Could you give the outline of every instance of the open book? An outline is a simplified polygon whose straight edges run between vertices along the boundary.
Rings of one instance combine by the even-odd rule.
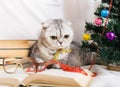
[[[15,76],[15,77],[0,78],[0,85],[11,85],[13,87],[20,87],[18,86],[22,85],[21,87],[27,86],[28,87],[32,85],[35,86],[39,86],[54,87],[89,87],[91,80],[92,82],[93,77],[90,75],[94,74],[92,73],[88,70],[87,69],[85,70],[88,74],[88,76],[83,75],[83,74],[71,72],[62,71],[60,68],[60,70],[56,69],[49,69],[51,70],[46,70],[42,72],[32,75],[23,76],[25,75],[22,73],[19,72],[19,74],[23,74],[22,76],[25,77],[21,80],[19,80],[19,78]]]

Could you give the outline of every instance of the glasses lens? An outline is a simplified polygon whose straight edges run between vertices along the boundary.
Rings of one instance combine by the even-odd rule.
[[[3,64],[4,70],[8,73],[14,73],[15,72],[17,67],[16,66],[16,61],[17,63],[16,58],[5,58],[7,59],[3,59]]]
[[[33,61],[29,58],[23,58],[22,61],[23,70],[27,73],[30,74],[35,74],[36,72],[36,67]]]

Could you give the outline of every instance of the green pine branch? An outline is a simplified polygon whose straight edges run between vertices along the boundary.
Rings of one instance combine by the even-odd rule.
[[[92,32],[97,33],[101,33],[102,32],[103,26],[97,26],[91,23],[86,22],[86,27],[85,25],[86,31],[90,31],[92,34]]]
[[[100,60],[104,63],[102,64],[107,64],[111,63],[113,64],[117,64],[119,63],[120,65],[120,0],[113,0],[113,2],[109,17],[108,22],[104,31],[104,33],[103,31],[104,27],[103,25],[99,26],[95,25],[94,23],[90,23],[86,22],[86,27],[85,25],[86,31],[87,33],[87,31],[91,33],[91,39],[89,39],[93,42],[91,43],[88,42],[90,41],[82,41],[82,43],[81,48],[85,50],[85,52],[98,52],[97,55],[98,53],[99,60]],[[98,17],[101,17],[101,11],[104,9],[108,9],[109,11],[109,7],[103,7],[105,6],[104,3],[105,3],[109,4],[111,0],[102,0],[102,4],[97,8],[94,14]],[[115,38],[114,40],[110,40],[107,38],[106,37],[106,33],[109,32],[113,32],[115,34]],[[102,31],[103,33],[102,35],[101,36]]]

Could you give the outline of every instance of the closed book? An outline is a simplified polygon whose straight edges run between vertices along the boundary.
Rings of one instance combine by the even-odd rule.
[[[28,40],[0,40],[0,49],[4,49],[13,48],[29,48],[29,45]]]
[[[27,57],[29,52],[30,47],[34,44],[35,41],[33,40],[0,40],[0,57]]]

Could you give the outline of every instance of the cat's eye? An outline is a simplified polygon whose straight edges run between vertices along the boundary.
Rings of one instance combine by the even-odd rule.
[[[70,36],[68,35],[64,35],[64,38],[68,38]]]
[[[56,40],[58,38],[55,36],[51,36],[51,39]]]

